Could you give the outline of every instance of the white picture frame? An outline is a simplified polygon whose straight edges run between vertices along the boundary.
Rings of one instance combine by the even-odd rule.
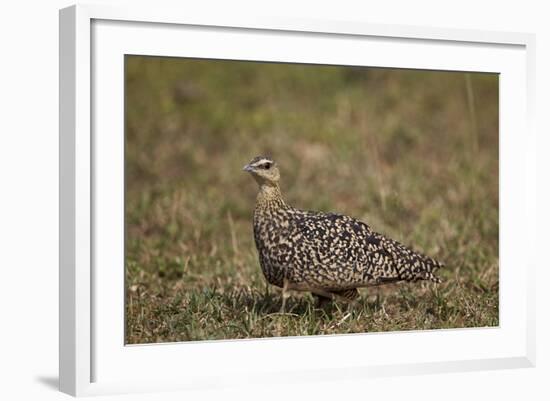
[[[295,20],[291,18],[253,18],[234,19],[151,8],[114,8],[106,6],[79,5],[60,10],[60,390],[73,395],[87,395],[244,385],[252,379],[257,383],[275,378],[281,382],[298,380],[357,379],[379,376],[535,366],[534,290],[535,252],[520,252],[535,247],[535,136],[531,126],[534,96],[534,36],[529,34],[370,24],[366,22]],[[500,74],[500,264],[500,327],[492,328],[304,337],[298,338],[243,340],[124,346],[123,281],[123,167],[122,60],[124,54],[138,54],[361,65],[391,67],[495,72]],[[268,360],[269,364],[254,363]]]

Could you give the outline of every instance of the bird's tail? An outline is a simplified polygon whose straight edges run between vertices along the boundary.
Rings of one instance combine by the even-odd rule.
[[[436,271],[444,266],[444,264],[432,258],[428,257],[424,257],[420,264],[418,268],[414,270],[415,274],[415,280],[424,280],[431,281],[437,283],[442,283],[442,279],[435,275]]]
[[[440,283],[442,280],[434,274],[439,268],[444,267],[444,264],[436,260],[421,253],[415,251],[393,240],[386,239],[386,247],[392,249],[392,256],[398,261],[397,274],[400,280],[409,281],[427,280],[437,283]]]

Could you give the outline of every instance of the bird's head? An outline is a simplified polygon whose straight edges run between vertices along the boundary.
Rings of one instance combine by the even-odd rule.
[[[280,177],[279,170],[276,163],[272,159],[268,157],[262,156],[257,156],[251,160],[248,164],[243,167],[243,171],[249,172],[258,183],[260,185],[277,185],[279,181]]]

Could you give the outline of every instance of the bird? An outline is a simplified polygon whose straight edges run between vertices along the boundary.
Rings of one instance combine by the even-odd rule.
[[[443,264],[375,231],[367,224],[350,216],[329,212],[300,210],[291,206],[284,201],[280,188],[280,173],[277,162],[267,156],[256,156],[243,167],[243,171],[250,173],[259,186],[253,214],[253,234],[262,272],[268,283],[282,289],[281,313],[285,311],[285,303],[291,291],[310,292],[321,301],[343,300],[351,303],[356,301],[359,296],[358,288],[402,281],[414,282],[424,280],[440,283],[441,279],[434,274]]]

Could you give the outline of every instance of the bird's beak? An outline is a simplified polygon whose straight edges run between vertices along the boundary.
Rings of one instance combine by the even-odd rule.
[[[252,167],[248,164],[244,166],[242,170],[247,172],[251,172],[253,171],[253,167]]]

